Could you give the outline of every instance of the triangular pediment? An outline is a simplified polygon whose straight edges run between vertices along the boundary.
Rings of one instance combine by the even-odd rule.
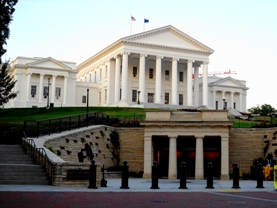
[[[237,80],[236,80],[231,77],[225,77],[227,78],[223,78],[218,80],[211,83],[210,82],[210,86],[224,86],[236,88],[240,88],[249,89],[246,86]]]
[[[159,47],[163,47],[174,48],[184,50],[194,51],[208,53],[210,54],[214,52],[211,48],[208,47],[196,40],[181,31],[170,25],[164,27],[152,30],[134,35],[126,37],[122,39],[123,42],[136,44],[141,45],[147,45]]]
[[[27,64],[28,67],[45,68],[48,69],[50,68],[52,69],[63,70],[71,70],[71,68],[56,60],[50,57],[47,58],[43,58],[40,60],[35,61]]]

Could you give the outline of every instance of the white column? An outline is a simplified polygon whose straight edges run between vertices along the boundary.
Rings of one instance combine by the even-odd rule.
[[[39,83],[38,96],[39,97],[38,102],[42,102],[43,94],[43,80],[44,74],[40,74],[40,79]]]
[[[115,95],[114,99],[114,103],[118,103],[120,99],[120,73],[121,61],[121,57],[119,56],[117,56],[116,59],[115,75],[115,91],[114,95]]]
[[[70,95],[75,99],[72,100],[71,98],[72,106],[76,106],[75,100],[76,94],[76,78],[72,78],[72,89]]]
[[[63,91],[64,89],[63,100],[63,105],[66,105],[67,103],[67,90],[68,80],[68,76],[65,76],[64,79],[64,87]]]
[[[178,68],[177,63],[178,65],[177,61],[180,59],[173,58],[172,61],[172,105],[177,105],[179,104],[178,99]]]
[[[177,179],[177,141],[176,137],[170,137],[169,140],[170,138],[169,149],[169,164],[168,175],[168,179]]]
[[[223,110],[225,106],[226,98],[225,95],[225,91],[222,91],[222,97],[221,102],[222,106],[221,110]],[[225,101],[223,101],[224,99]]]
[[[243,112],[243,94],[241,91],[239,98],[240,107],[240,111]]]
[[[92,78],[91,81],[91,82],[95,83],[95,68],[91,73]]]
[[[214,89],[213,94],[213,108],[216,109],[216,103],[215,105],[216,99],[216,91]]]
[[[203,102],[202,105],[207,106],[208,106],[208,63],[204,62],[203,65],[202,74],[203,72],[203,88],[202,92],[203,90],[203,96],[202,94],[203,98],[202,97]]]
[[[146,55],[144,54],[140,54],[140,60],[139,77],[139,84],[140,96],[139,98],[140,102],[145,102],[145,87],[146,89],[145,82],[145,59]]]
[[[123,53],[122,66],[122,99],[120,100],[124,101],[128,101],[128,90],[129,92],[128,87],[128,53],[126,52]]]
[[[229,138],[227,137],[221,137],[221,174],[220,179],[223,180],[229,180]]]
[[[21,93],[19,91],[21,83],[21,73],[17,73],[15,77],[15,79],[17,82],[15,84],[15,88],[14,92],[19,92],[16,97],[15,99],[14,97],[15,103],[16,101],[19,102],[21,101]]]
[[[187,104],[188,106],[192,106],[193,105],[192,100],[192,62],[193,61],[189,60],[187,62]]]
[[[201,137],[197,137],[196,140],[196,149],[195,166],[195,180],[203,180],[204,178],[204,170],[203,153],[203,138]]]
[[[56,79],[57,75],[52,75],[52,79],[51,88],[52,89],[51,96],[51,101],[49,102],[54,103],[55,99],[55,96],[56,92],[55,94],[56,86]]]
[[[26,101],[28,102],[30,100],[31,88],[31,77],[32,73],[27,73],[27,90]]]
[[[230,106],[233,110],[234,106],[234,92],[231,92],[231,99],[230,103],[231,102]]]
[[[150,136],[145,136],[144,139],[144,171],[143,178],[148,179],[152,178],[151,177],[152,169],[152,137]]]
[[[199,67],[200,66],[196,65],[194,67],[194,106],[199,106]]]
[[[162,69],[161,64],[162,57],[157,56],[156,59],[156,80],[155,87],[156,85],[155,96],[155,103],[162,103],[162,98],[161,100],[162,96],[162,71],[161,73]]]

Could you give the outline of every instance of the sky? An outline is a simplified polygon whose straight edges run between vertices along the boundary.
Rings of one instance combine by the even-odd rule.
[[[277,109],[277,94],[275,94],[277,73],[277,0],[20,0],[15,7],[12,24],[10,24],[10,36],[6,47],[8,52],[1,58],[13,60],[18,56],[37,57],[51,57],[58,60],[74,61],[78,65],[101,50],[123,37],[142,32],[145,25],[145,31],[169,25],[171,25],[216,51],[210,57],[209,72],[216,71],[234,71],[238,74],[232,74],[231,77],[246,81],[246,85],[249,89],[247,93],[247,109],[258,105],[269,104]],[[144,25],[144,18],[150,21]],[[135,17],[136,21],[131,21],[131,16]]]

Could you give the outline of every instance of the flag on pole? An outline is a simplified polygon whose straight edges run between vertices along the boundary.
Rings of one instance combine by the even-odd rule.
[[[131,21],[136,21],[136,20],[132,15],[131,17]]]
[[[145,19],[144,17],[144,23],[149,23],[149,19]]]

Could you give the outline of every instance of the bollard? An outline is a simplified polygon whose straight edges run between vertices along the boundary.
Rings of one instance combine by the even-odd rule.
[[[231,188],[239,188],[237,189],[241,188],[239,186],[239,168],[238,163],[234,163],[233,166],[233,187]]]
[[[210,189],[211,189],[215,188],[213,186],[213,166],[212,162],[209,162],[207,166],[207,187],[205,188]]]
[[[186,162],[182,161],[184,162],[181,162],[181,170],[180,181],[180,185],[179,189],[187,189],[186,184],[186,177],[187,179],[186,172]]]
[[[105,180],[104,176],[104,172],[105,168],[104,170],[104,165],[103,163],[102,173],[101,186],[102,187],[107,187],[107,180]]]
[[[264,188],[263,185],[263,168],[261,163],[258,163],[257,167],[256,168],[257,180],[257,184],[256,188]]]
[[[129,166],[127,164],[129,163],[126,161],[123,162],[122,171],[122,181],[120,189],[129,189],[128,184],[129,170],[128,172]]]
[[[89,179],[89,184],[88,188],[95,189],[97,189],[96,182],[96,168],[95,161],[93,160],[91,160],[90,170]]]
[[[157,161],[155,161],[153,162],[152,171],[152,187],[151,185],[150,189],[159,189],[158,184],[158,177],[159,171],[158,173],[158,168],[157,163],[158,165]]]

